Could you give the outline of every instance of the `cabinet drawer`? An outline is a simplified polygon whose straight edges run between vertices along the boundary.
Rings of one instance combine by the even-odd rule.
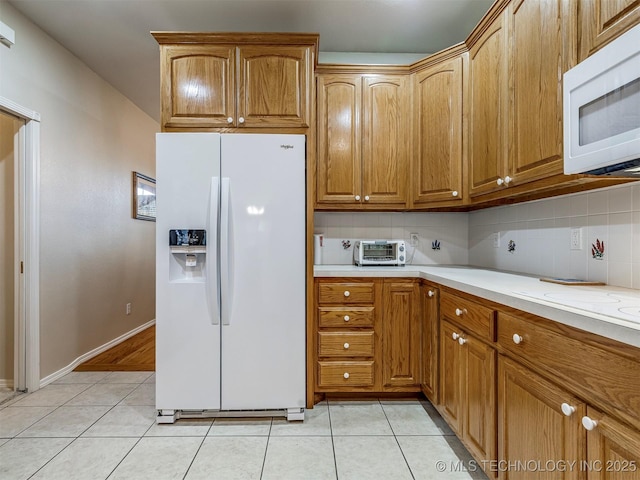
[[[495,310],[466,299],[444,292],[441,295],[440,311],[442,316],[456,323],[468,332],[472,332],[484,339],[491,341],[495,341],[495,318],[496,314]]]
[[[318,351],[318,356],[345,356],[354,357],[358,356],[372,357],[374,352],[374,332],[373,330],[364,332],[319,332],[318,341],[319,346]]]
[[[318,310],[318,326],[321,328],[332,327],[330,328],[343,327],[372,327],[374,322],[374,306],[368,307],[352,307],[347,309],[343,307],[320,307]]]
[[[572,336],[580,334],[562,325],[548,327],[535,321],[517,317],[500,312],[498,316],[498,345],[515,359],[525,361],[534,366],[546,377],[594,403],[616,411],[618,415],[635,425],[640,425],[640,356],[634,353],[630,355],[625,346],[617,345],[594,335],[594,340],[583,341]]]
[[[374,283],[320,283],[318,289],[318,304],[373,304],[374,300]]]
[[[363,362],[318,362],[318,386],[323,387],[366,387],[374,385],[374,361],[365,361]]]

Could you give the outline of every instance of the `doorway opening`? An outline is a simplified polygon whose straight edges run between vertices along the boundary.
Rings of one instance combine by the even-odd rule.
[[[39,349],[39,161],[40,117],[38,113],[25,108],[0,96],[0,183],[2,190],[0,197],[0,218],[3,232],[0,237],[0,339],[0,402],[18,392],[36,391],[40,386]]]

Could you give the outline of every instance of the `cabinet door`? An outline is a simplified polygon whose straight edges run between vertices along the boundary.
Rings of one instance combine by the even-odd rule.
[[[417,207],[436,203],[441,204],[459,203],[463,199],[462,170],[462,129],[463,113],[462,109],[463,93],[463,57],[460,56],[444,63],[418,72],[415,77],[414,97],[415,131],[415,151],[413,156],[412,185],[412,204]]]
[[[420,324],[418,315],[419,301],[419,288],[416,282],[385,282],[383,292],[383,311],[382,332],[383,354],[383,384],[386,389],[393,387],[416,386],[420,385]]]
[[[587,461],[583,469],[588,471],[587,480],[640,480],[640,433],[636,430],[630,428],[605,415],[593,408],[587,407],[588,418],[598,423],[594,429],[587,432]]]
[[[186,127],[190,128],[205,127],[228,127],[230,118],[235,119],[235,48],[231,46],[201,45],[175,46],[161,46],[161,80],[162,104],[161,120],[163,129]]]
[[[408,163],[411,150],[410,91],[411,77],[407,75],[376,75],[363,78],[363,124],[362,135],[363,191],[362,195],[363,205],[394,205],[403,208],[407,203]]]
[[[440,331],[440,349],[439,353],[440,375],[439,402],[441,408],[440,412],[451,427],[460,436],[462,432],[461,410],[462,388],[462,371],[461,364],[463,350],[457,341],[460,329],[446,321],[442,321]]]
[[[509,159],[511,164],[508,171],[514,185],[563,173],[563,115],[562,74],[575,64],[576,51],[574,38],[577,26],[577,2],[570,0],[518,0],[511,3],[510,8],[511,35],[509,59],[511,63],[510,74],[510,92],[512,96],[510,118],[511,122]]]
[[[496,351],[473,336],[463,336],[465,350],[463,359],[464,397],[463,401],[464,415],[464,422],[463,435],[469,448],[475,457],[488,461],[496,459],[496,374]]]
[[[249,127],[307,127],[309,120],[309,84],[311,80],[310,61],[310,49],[306,47],[274,46],[244,46],[239,49],[238,125]]]
[[[470,51],[470,88],[469,133],[470,196],[475,196],[504,188],[496,183],[500,179],[504,179],[507,169],[506,141],[505,137],[507,130],[507,66],[508,38],[506,22],[508,12],[506,10],[493,22],[472,47]]]
[[[433,404],[438,404],[438,368],[439,324],[439,289],[429,285],[425,285],[421,287],[422,310],[421,314],[422,320],[422,347],[421,351],[422,365],[422,391]]]
[[[318,204],[344,204],[354,206],[360,206],[360,199],[355,196],[361,196],[362,181],[361,176],[361,152],[360,113],[362,102],[361,77],[352,75],[318,75],[317,80],[317,185],[316,192]]]
[[[498,460],[506,465],[512,465],[520,462],[525,465],[529,462],[538,462],[542,465],[560,466],[560,460],[566,465],[574,465],[565,471],[549,468],[545,471],[532,472],[526,469],[500,469],[500,480],[530,479],[535,474],[536,479],[574,479],[581,478],[581,463],[584,459],[585,439],[580,422],[586,410],[585,404],[558,387],[548,382],[521,365],[501,355],[498,361],[498,437],[499,453]],[[563,402],[576,410],[569,416],[565,416],[562,412]]]
[[[580,5],[580,34],[579,61],[583,60],[626,31],[640,22],[640,0],[581,0]]]

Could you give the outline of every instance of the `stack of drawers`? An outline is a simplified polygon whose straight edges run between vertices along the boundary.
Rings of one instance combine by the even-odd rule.
[[[316,291],[318,328],[317,351],[318,362],[317,369],[317,390],[328,392],[373,390],[376,384],[375,363],[375,350],[376,286],[374,282],[342,281],[338,282],[318,282]]]

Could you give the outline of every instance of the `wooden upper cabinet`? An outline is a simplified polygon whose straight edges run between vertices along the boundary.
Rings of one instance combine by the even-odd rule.
[[[504,181],[504,177],[507,170],[507,81],[508,53],[507,10],[496,18],[473,44],[470,49],[469,162],[470,196],[475,196],[501,189],[498,180]]]
[[[161,63],[161,124],[163,130],[270,127],[275,128],[307,128],[310,124],[313,89],[312,77],[317,54],[318,34],[248,34],[152,32],[160,45]]]
[[[464,65],[467,61],[467,53],[420,71],[414,77],[414,149],[412,175],[412,206],[418,208],[424,206],[459,204],[463,199],[463,178],[462,174],[463,152],[462,126],[463,122],[463,73]]]
[[[362,102],[361,76],[328,74],[318,76],[316,92],[317,98],[317,140],[318,144],[317,167],[317,202],[321,204],[339,204],[356,206],[360,203],[354,199],[361,191],[361,174],[360,113]]]
[[[579,61],[583,60],[632,27],[640,23],[640,0],[580,0],[580,24]]]
[[[363,135],[362,158],[363,164],[362,199],[365,205],[376,205],[389,204],[403,207],[407,204],[408,163],[411,150],[410,93],[409,87],[411,78],[407,75],[377,75],[363,77],[363,102],[362,123]]]
[[[409,75],[323,74],[317,76],[317,183],[316,198],[318,207],[324,209],[383,209],[387,208],[404,209],[407,203],[408,163],[411,150],[411,123],[409,114],[411,94],[410,88],[411,80]]]
[[[179,45],[168,45],[163,48],[161,59],[161,71],[162,123],[163,127],[228,127],[228,118],[235,118],[235,50],[234,46],[194,45],[185,46]]]
[[[572,0],[513,0],[509,8],[511,39],[509,91],[512,96],[511,100],[509,144],[509,168],[504,174],[511,178],[510,187],[531,181],[563,173],[563,107],[562,74],[576,64],[577,2]]]
[[[309,67],[311,61],[309,48],[270,46],[249,46],[239,48],[240,76],[238,103],[238,121],[248,127],[260,126],[279,127],[306,127],[309,123],[309,112],[310,92],[308,87],[311,77]]]

